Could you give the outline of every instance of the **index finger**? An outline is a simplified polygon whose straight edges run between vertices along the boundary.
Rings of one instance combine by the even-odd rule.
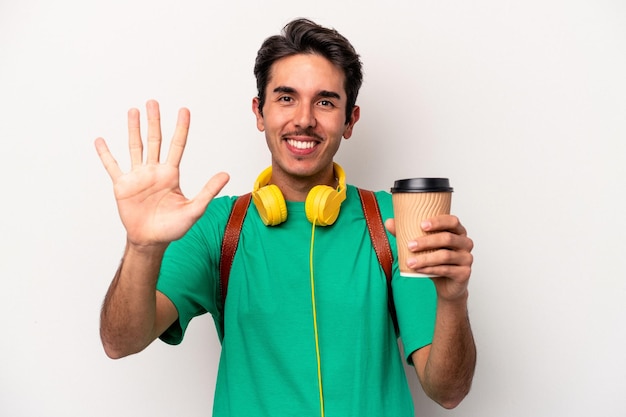
[[[190,114],[189,110],[185,108],[181,108],[178,113],[178,117],[174,135],[171,142],[166,162],[170,165],[177,167],[179,166],[186,144],[190,123]]]
[[[421,224],[423,230],[428,232],[443,231],[449,231],[458,235],[467,235],[467,232],[464,226],[461,224],[459,218],[453,215],[445,214],[424,220]]]

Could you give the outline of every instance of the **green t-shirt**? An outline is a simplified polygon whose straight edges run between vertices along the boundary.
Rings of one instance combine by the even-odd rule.
[[[310,264],[312,225],[306,218],[303,203],[287,202],[288,220],[278,226],[268,227],[263,224],[254,205],[250,205],[233,263],[224,315],[219,290],[219,265],[222,237],[234,198],[222,197],[212,201],[204,215],[181,240],[172,243],[165,254],[157,289],[170,298],[178,310],[179,320],[160,337],[167,343],[180,343],[189,322],[195,316],[210,312],[217,324],[224,320],[224,333],[214,403],[214,416],[320,416],[320,408],[310,282]],[[314,228],[313,269],[326,416],[413,416],[413,405],[397,344],[397,337],[388,311],[386,278],[373,249],[356,188],[348,186],[347,198],[334,225]],[[412,352],[432,342],[436,305],[436,294],[431,280],[401,277],[394,260],[393,290],[402,342],[409,362]],[[391,196],[385,192],[377,192],[377,197],[384,219],[392,217]],[[395,239],[389,235],[395,260]]]

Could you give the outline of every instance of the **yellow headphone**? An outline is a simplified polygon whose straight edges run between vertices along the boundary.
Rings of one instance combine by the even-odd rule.
[[[346,199],[346,192],[345,173],[339,164],[334,163],[334,173],[339,183],[337,189],[326,185],[317,185],[310,190],[305,201],[305,212],[308,220],[316,225],[325,226],[333,224],[338,217],[341,203]],[[271,165],[261,173],[255,182],[252,194],[253,201],[265,225],[274,226],[284,222],[287,218],[286,202],[278,186],[269,183],[272,172]]]

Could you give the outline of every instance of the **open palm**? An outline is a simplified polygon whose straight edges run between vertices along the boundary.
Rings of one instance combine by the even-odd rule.
[[[98,137],[95,143],[98,154],[113,182],[116,201],[121,219],[127,232],[127,237],[130,243],[141,246],[166,244],[183,236],[202,214],[209,203],[219,192],[228,181],[228,174],[220,173],[211,178],[196,197],[190,200],[183,195],[179,186],[179,166],[186,143],[190,120],[189,112],[186,108],[179,111],[177,123],[166,161],[160,163],[161,133],[159,107],[157,102],[152,100],[147,103],[148,125],[147,150],[145,162],[143,158],[143,143],[140,132],[139,111],[132,108],[128,114],[129,146],[131,161],[131,170],[126,173],[122,172],[103,139]]]

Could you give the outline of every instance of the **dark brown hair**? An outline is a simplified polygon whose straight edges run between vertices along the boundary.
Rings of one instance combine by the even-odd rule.
[[[348,40],[334,29],[326,28],[306,19],[296,19],[285,26],[280,35],[271,36],[264,41],[257,54],[254,69],[254,74],[256,78],[259,102],[259,110],[261,114],[266,98],[266,87],[269,81],[271,68],[274,62],[282,58],[298,54],[317,54],[326,58],[333,64],[342,70],[345,76],[344,87],[347,96],[346,117],[346,125],[349,121],[352,111],[355,105],[359,90],[362,84],[362,64],[359,57],[354,48]]]

